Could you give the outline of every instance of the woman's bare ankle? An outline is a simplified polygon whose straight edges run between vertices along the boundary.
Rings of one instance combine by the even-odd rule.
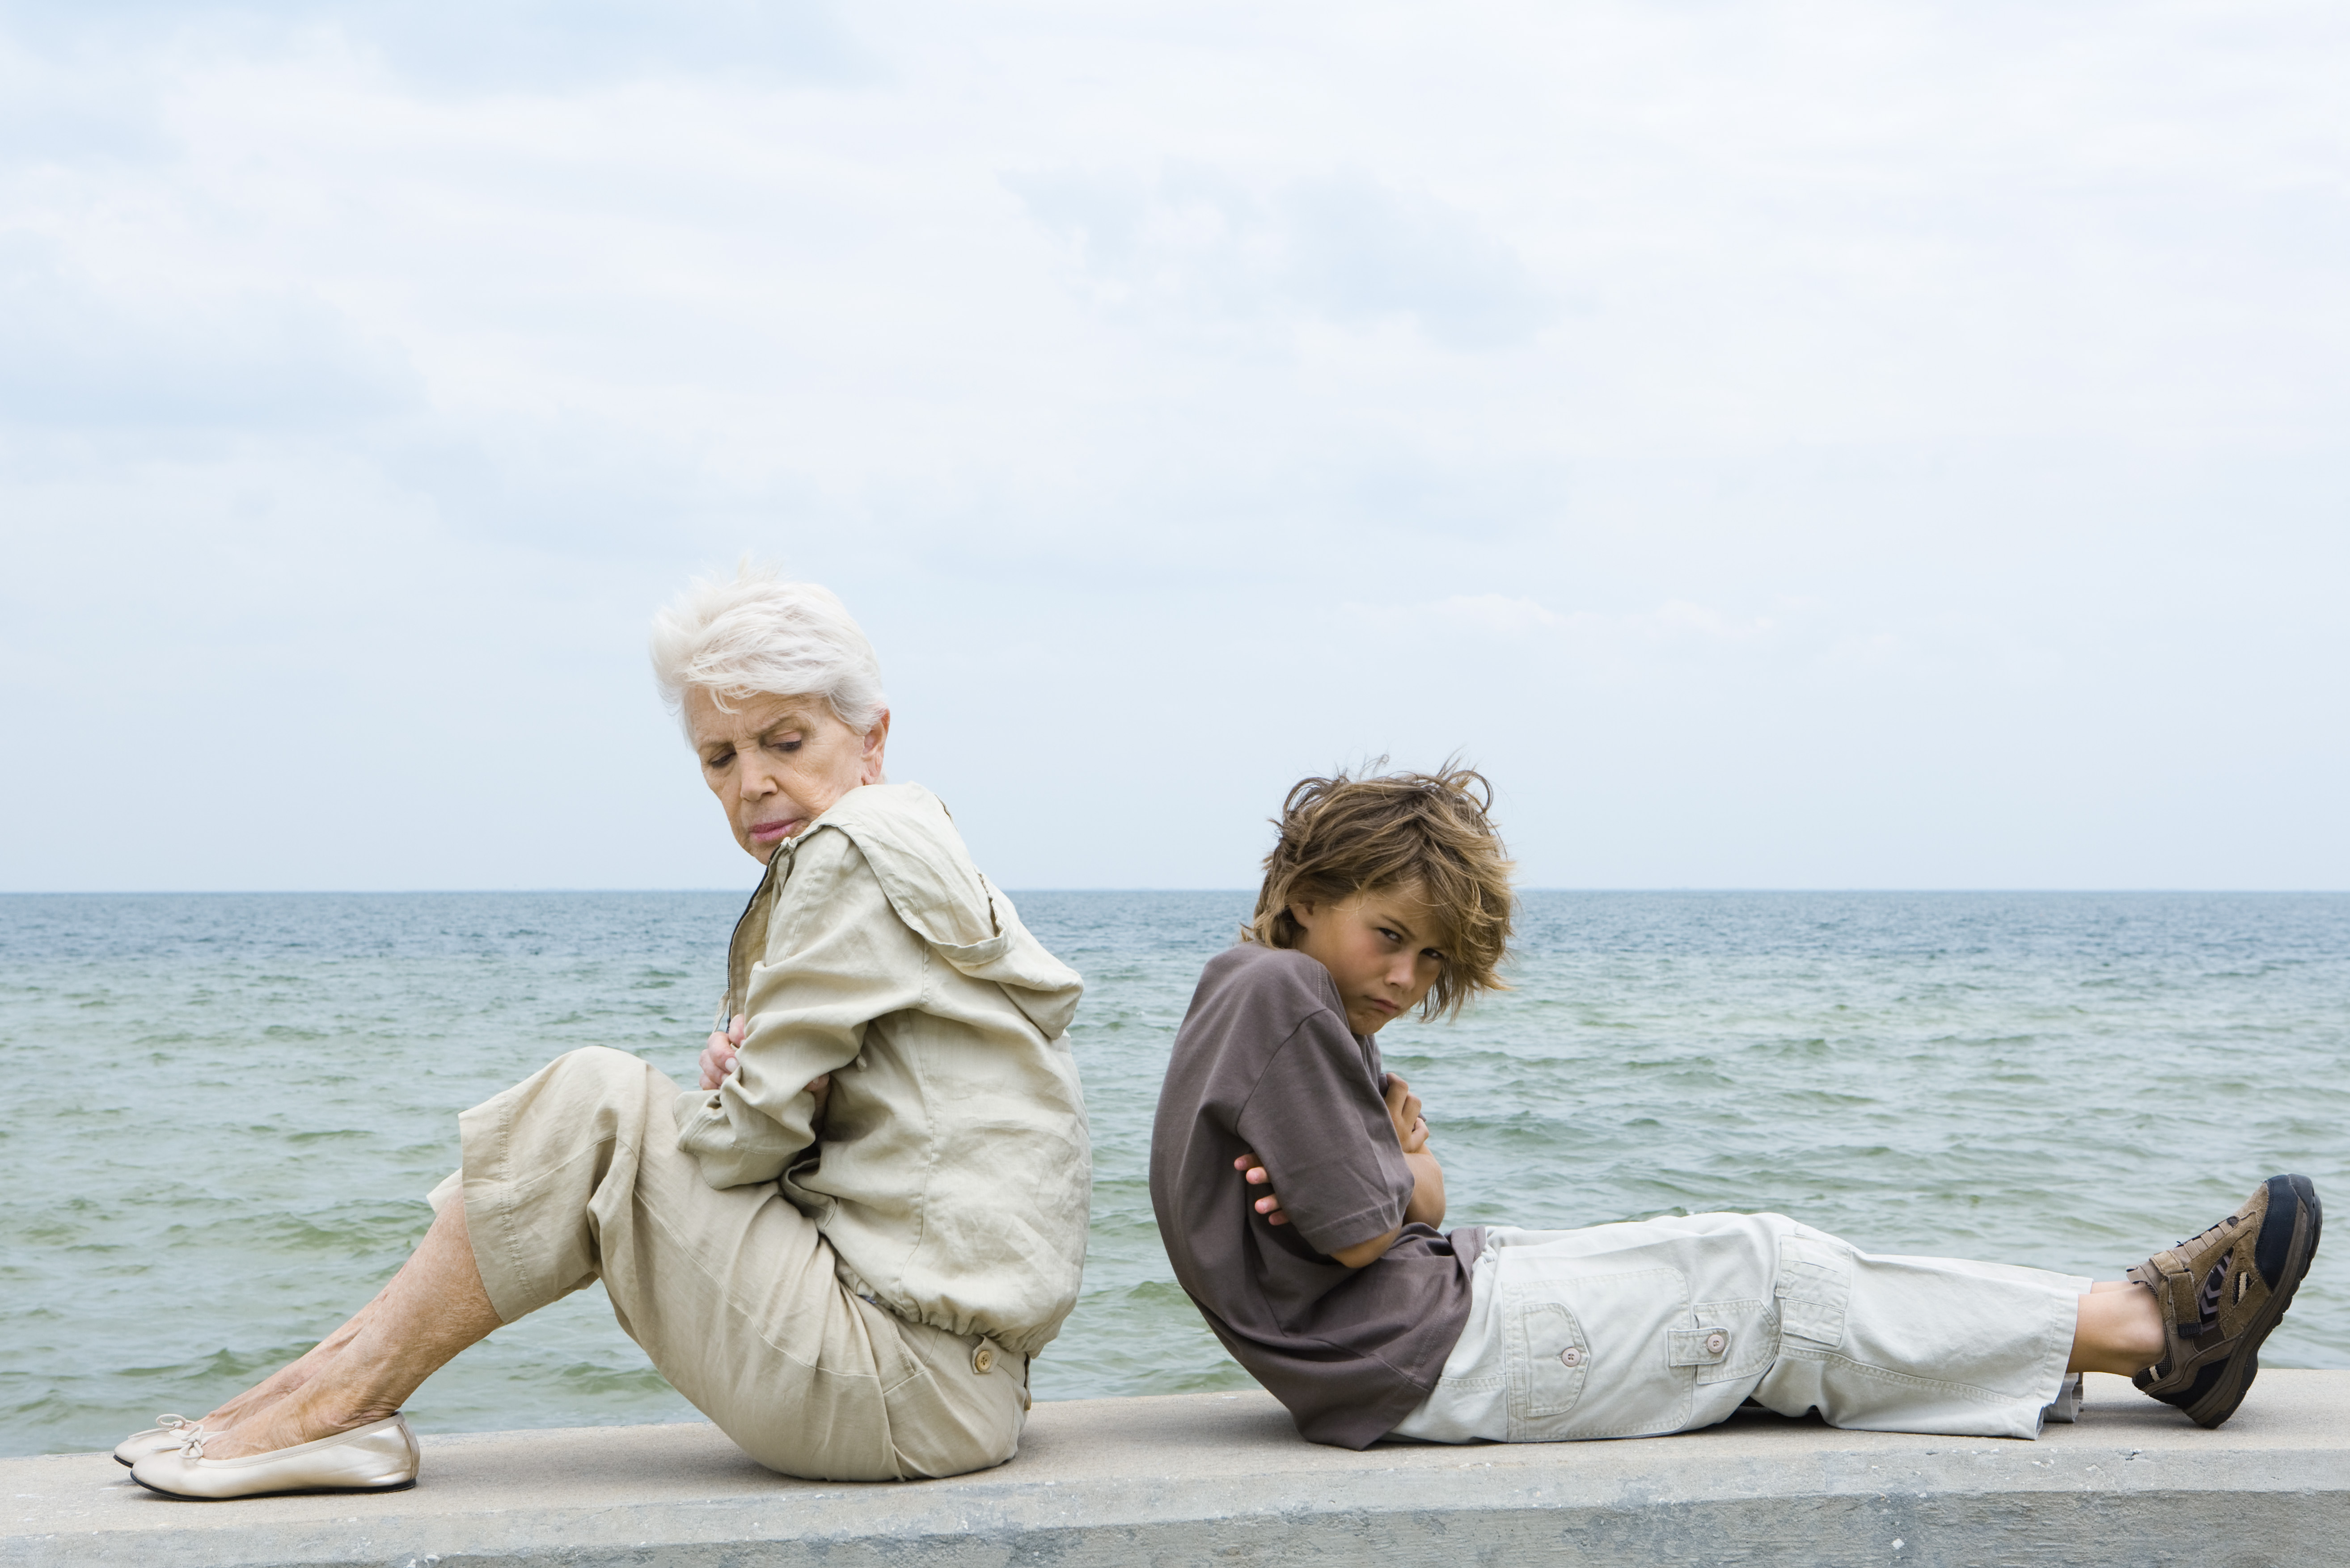
[[[364,1310],[302,1355],[223,1404],[205,1416],[200,1424],[217,1433],[251,1419],[271,1406],[299,1391],[319,1375],[331,1361],[358,1336],[367,1314]]]

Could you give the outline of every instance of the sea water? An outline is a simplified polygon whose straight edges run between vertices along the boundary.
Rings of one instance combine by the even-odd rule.
[[[2337,1205],[2350,1203],[2350,897],[2334,895],[1581,893],[1526,894],[1510,990],[1447,1023],[1399,1019],[1380,1037],[1387,1060],[1424,1098],[1452,1205],[1450,1221],[1559,1227],[1717,1209],[1780,1210],[1874,1251],[2003,1259],[2105,1277],[2218,1218],[2272,1171],[2305,1171]],[[195,1415],[302,1350],[373,1293],[429,1223],[423,1195],[456,1161],[455,1114],[575,1046],[614,1045],[688,1079],[714,1009],[737,894],[0,896],[0,1453],[100,1449],[166,1410]],[[1170,1276],[1145,1186],[1150,1114],[1167,1053],[1201,964],[1233,939],[1250,899],[1239,893],[1026,893],[1016,899],[1031,927],[1088,982],[1074,1033],[1097,1157],[1084,1297],[1034,1374],[1045,1399],[1246,1386]],[[588,1290],[499,1332],[429,1381],[408,1407],[426,1431],[636,1422],[691,1417]],[[2339,1231],[2262,1357],[2267,1366],[2350,1366],[2350,1231]]]

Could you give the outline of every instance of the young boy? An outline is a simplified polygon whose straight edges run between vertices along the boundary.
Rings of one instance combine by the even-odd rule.
[[[1414,1005],[1432,1018],[1494,987],[1510,932],[1509,861],[1487,815],[1491,790],[1475,773],[1306,779],[1291,791],[1246,939],[1209,963],[1177,1038],[1154,1124],[1150,1184],[1157,1219],[1179,1280],[1231,1354],[1288,1407],[1305,1438],[1359,1449],[1388,1435],[1433,1441],[1531,1441],[1663,1434],[1721,1422],[1744,1401],[1850,1428],[2033,1438],[2070,1371],[2115,1371],[2210,1428],[2231,1415],[2256,1374],[2258,1347],[2282,1315],[2316,1249],[2322,1212],[2306,1177],[2272,1177],[2231,1216],[2107,1282],[2011,1265],[1872,1255],[1779,1215],[1715,1213],[1559,1231],[1467,1228],[1443,1234],[1444,1185],[1416,1096],[1381,1067],[1375,1034]]]

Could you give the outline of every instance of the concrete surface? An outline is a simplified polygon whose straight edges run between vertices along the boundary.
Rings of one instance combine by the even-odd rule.
[[[755,1564],[897,1565],[1379,1564],[2196,1564],[2198,1568],[2350,1563],[2350,1373],[2269,1370],[2230,1426],[2207,1433],[2113,1378],[2094,1376],[2080,1424],[2050,1427],[2040,1442],[1850,1433],[1755,1414],[1701,1433],[1645,1440],[1457,1449],[1390,1445],[1359,1454],[1305,1444],[1272,1399],[1255,1393],[1040,1404],[1018,1459],[1000,1469],[947,1481],[874,1485],[801,1483],[761,1471],[706,1425],[427,1437],[421,1484],[403,1493],[197,1503],[149,1495],[104,1455],[0,1460],[0,1494],[10,1499],[0,1563],[29,1568],[213,1568],[340,1564],[719,1568]]]

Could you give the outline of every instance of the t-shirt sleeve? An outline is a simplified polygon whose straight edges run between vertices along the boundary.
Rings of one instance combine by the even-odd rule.
[[[1303,1240],[1324,1255],[1371,1240],[1400,1225],[1414,1183],[1359,1045],[1331,1013],[1323,1011],[1305,1020],[1270,1059],[1239,1116],[1235,1131],[1265,1168],[1274,1191]],[[1235,1203],[1247,1203],[1251,1189],[1240,1186],[1233,1194]]]

